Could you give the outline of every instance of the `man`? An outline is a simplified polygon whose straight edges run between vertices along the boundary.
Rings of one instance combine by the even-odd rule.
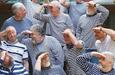
[[[115,43],[115,40],[114,42],[115,38],[115,31],[111,29],[105,28],[101,26],[96,26],[98,27],[94,27],[93,29],[95,36],[96,40],[95,44],[97,49],[100,51],[98,52],[108,51],[108,50],[112,52],[113,53],[115,53],[115,45],[114,47]]]
[[[83,41],[77,39],[74,35],[70,29],[66,29],[65,31],[64,29],[63,36],[64,34],[64,39],[66,43],[66,44],[63,49],[64,49],[65,61],[65,63],[64,68],[67,75],[85,75],[85,72],[80,68],[78,64],[77,65],[75,58],[76,60],[76,57],[82,53],[84,49],[83,48]]]
[[[87,7],[86,14],[82,15],[80,18],[78,26],[76,32],[76,37],[80,37],[78,38],[82,40],[85,42],[85,47],[88,48],[95,48],[95,40],[96,40],[93,34],[92,28],[96,26],[95,25],[102,23],[102,25],[107,18],[109,14],[109,11],[105,8],[102,6],[98,4],[96,4],[92,1],[91,1],[87,3]]]
[[[18,2],[18,3],[13,4],[12,7],[12,11],[14,15],[6,20],[3,25],[1,29],[2,30],[3,30],[7,27],[10,26],[14,26],[16,29],[18,35],[21,31],[28,29],[29,29],[32,24],[32,22],[25,17],[26,15],[26,10],[25,6],[21,3]]]
[[[33,19],[33,16],[35,13],[36,8],[40,7],[40,6],[37,1],[39,0],[18,0],[23,3],[26,8],[27,13],[26,17],[30,20],[31,20],[32,24],[41,24],[41,22],[40,21],[35,19],[34,17]]]
[[[35,68],[34,75],[64,75],[63,72],[63,68],[59,68],[61,67],[55,65],[55,66],[51,64],[49,54],[48,52],[42,52],[41,54],[40,52],[38,56],[37,54],[37,60],[36,61]]]
[[[68,15],[61,12],[60,11],[60,3],[57,1],[53,1],[48,4],[45,4],[41,6],[41,9],[37,9],[37,11],[35,15],[34,14],[34,18],[39,19],[37,20],[43,21],[49,23],[51,33],[50,34],[58,40],[61,44],[63,46],[64,43],[65,45],[64,39],[62,33],[66,28],[69,28],[73,30],[73,27],[69,16]],[[50,13],[51,14],[43,14],[39,11],[41,11],[43,7],[45,7],[49,9]]]
[[[66,0],[60,0],[60,3],[65,7],[68,9],[68,13],[71,19],[73,24],[74,30],[76,30],[77,26],[80,16],[86,13],[86,3],[81,0],[76,0],[73,2],[66,2]]]
[[[12,26],[10,26],[6,28],[5,33],[4,39],[5,40],[1,41],[0,49],[1,48],[7,51],[12,58],[13,58],[15,66],[16,64],[17,66],[13,69],[16,69],[16,71],[14,71],[14,74],[19,74],[24,75],[28,74],[28,66],[29,68],[28,59],[28,52],[26,46],[23,44],[22,44],[19,42],[18,41],[16,38],[16,29]]]
[[[114,55],[110,52],[101,52],[103,53],[96,52],[92,52],[90,53],[84,54],[77,57],[77,62],[78,64],[83,70],[86,74],[87,75],[115,75],[115,69],[113,68],[114,60]],[[99,65],[92,63],[88,60],[92,59],[90,58],[94,56],[97,57],[99,60]]]
[[[46,36],[45,33],[44,29],[40,26],[38,25],[34,25],[30,28],[30,32],[27,34],[30,34],[30,38],[26,39],[23,39],[22,42],[27,46],[29,53],[32,65],[32,68],[30,69],[34,69],[35,64],[36,60],[36,55],[41,52],[48,51],[50,56],[52,65],[57,65],[62,68],[63,68],[64,56],[64,51],[63,53],[62,48],[58,40],[55,38],[51,36]]]
[[[105,28],[99,25],[99,26],[93,28],[93,29],[95,36],[96,40],[95,45],[99,52],[109,51],[113,53],[114,55],[115,51],[115,31],[111,29]],[[114,67],[115,67],[115,66],[114,65]]]

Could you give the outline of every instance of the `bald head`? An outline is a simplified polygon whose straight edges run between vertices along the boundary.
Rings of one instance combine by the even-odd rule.
[[[8,26],[6,29],[6,32],[13,31],[17,32],[16,31],[16,29],[12,26]]]
[[[6,41],[13,42],[17,41],[16,40],[16,29],[12,26],[8,26],[10,27],[7,27],[5,31],[6,33]]]

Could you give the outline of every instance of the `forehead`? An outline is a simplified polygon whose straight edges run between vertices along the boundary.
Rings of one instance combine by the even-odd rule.
[[[5,30],[8,32],[16,32],[15,28],[11,27],[10,27]]]

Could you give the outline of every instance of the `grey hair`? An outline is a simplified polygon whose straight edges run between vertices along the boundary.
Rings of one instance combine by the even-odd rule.
[[[56,0],[54,0],[49,3],[53,4],[58,8],[59,8],[60,11],[61,6],[60,2]]]
[[[32,25],[30,29],[30,30],[38,33],[42,35],[42,36],[45,35],[45,31],[42,26],[38,25],[40,24],[34,24],[36,25]]]
[[[104,54],[106,56],[105,60],[107,61],[111,61],[113,65],[115,61],[115,57],[113,53],[108,51],[106,51],[101,53]]]
[[[12,10],[13,14],[16,14],[17,10],[19,10],[21,8],[25,8],[25,7],[22,3],[18,2],[12,5]]]

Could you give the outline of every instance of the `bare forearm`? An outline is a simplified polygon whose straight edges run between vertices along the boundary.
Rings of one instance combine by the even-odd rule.
[[[35,70],[40,71],[41,71],[41,61],[39,60],[37,60],[35,66]]]
[[[75,48],[83,48],[83,46],[75,36],[71,33],[69,33],[70,39],[73,45],[77,47]]]
[[[112,39],[115,40],[115,31],[111,29],[103,28],[101,28],[102,31],[111,36]]]

